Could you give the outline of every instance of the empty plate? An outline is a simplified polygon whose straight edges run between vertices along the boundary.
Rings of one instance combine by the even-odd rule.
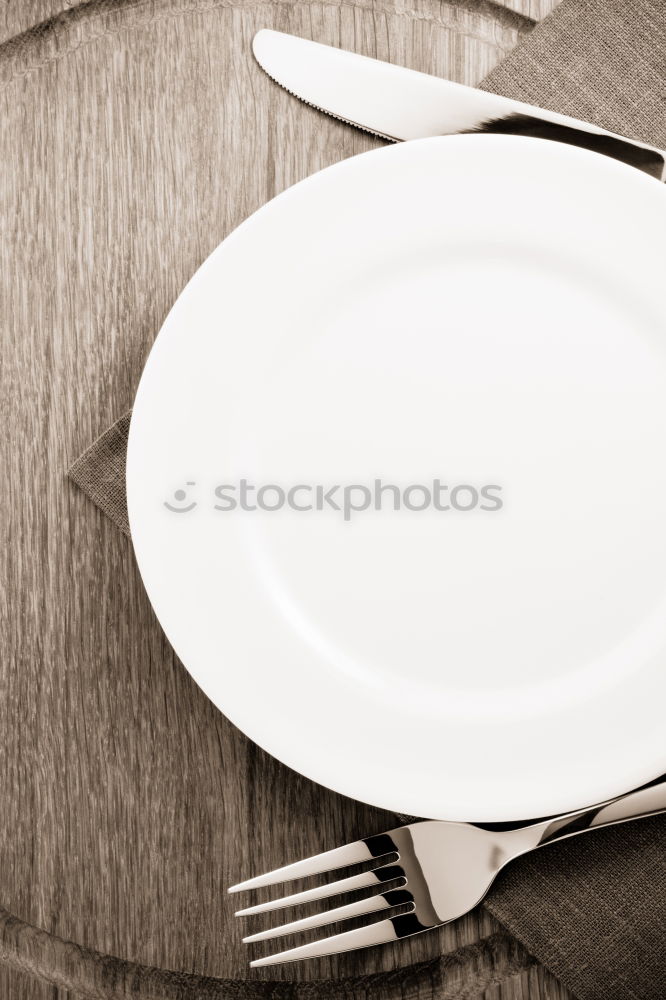
[[[140,382],[131,425],[127,472],[130,524],[141,573],[158,618],[185,666],[221,711],[263,748],[306,776],[349,796],[397,811],[441,819],[503,821],[565,811],[614,795],[666,771],[666,297],[666,188],[631,167],[577,148],[529,138],[472,135],[410,142],[349,159],[291,188],[253,215],[209,257],[180,296],[158,337]]]

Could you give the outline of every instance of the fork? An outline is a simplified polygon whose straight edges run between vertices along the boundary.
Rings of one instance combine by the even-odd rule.
[[[444,821],[425,820],[396,828],[279,868],[228,888],[229,893],[258,889],[363,864],[367,870],[311,888],[240,909],[235,916],[243,917],[307,904],[357,890],[382,888],[381,892],[248,935],[242,940],[247,944],[287,936],[388,910],[396,912],[380,920],[251,961],[252,968],[336,954],[398,940],[438,927],[467,913],[484,898],[499,871],[512,860],[531,850],[587,831],[666,812],[666,774],[647,786],[589,808],[508,829]]]

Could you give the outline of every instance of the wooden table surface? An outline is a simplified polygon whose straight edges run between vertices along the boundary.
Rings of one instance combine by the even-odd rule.
[[[40,937],[40,962],[19,958],[31,932],[2,912],[82,946],[147,965],[215,977],[251,977],[225,886],[245,875],[389,827],[395,817],[335,795],[293,774],[249,742],[208,702],[171,651],[150,609],[128,541],[66,478],[66,469],[100,432],[130,406],[143,363],[167,310],[193,271],[232,228],[281,189],[333,162],[381,143],[307,108],[273,85],[250,58],[250,38],[259,27],[275,26],[474,85],[554,6],[558,0],[314,0],[90,0],[2,0],[0,7],[2,336],[0,399],[5,430],[2,437],[0,740],[0,957],[0,1000],[61,1000],[74,994],[49,982],[49,937]],[[271,978],[337,977],[398,968],[471,943],[500,928],[481,910],[437,932],[394,946],[270,972]],[[484,991],[484,1000],[564,1000],[568,995],[546,971],[536,966]],[[385,996],[439,997],[434,985],[402,985]]]

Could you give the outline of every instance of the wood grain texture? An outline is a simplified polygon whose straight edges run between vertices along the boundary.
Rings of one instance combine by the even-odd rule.
[[[558,4],[561,0],[500,0],[503,6],[532,19],[536,22],[543,20]]]
[[[63,11],[78,5],[79,0],[0,0],[0,43],[28,30],[42,24]]]
[[[0,43],[43,23],[63,12],[68,12],[77,7],[83,7],[92,0],[0,0]],[[498,7],[505,7],[535,21],[543,19],[557,4],[560,0],[488,0],[487,6],[493,4]],[[484,6],[484,0],[478,0],[476,7]],[[469,8],[474,6],[474,2],[466,4]],[[116,0],[117,7],[123,0]],[[455,0],[450,3],[454,6]]]
[[[377,140],[317,114],[274,86],[250,58],[250,38],[260,26],[291,31],[474,84],[530,29],[527,18],[493,3],[383,0],[324,2],[216,0],[95,0],[72,7],[41,29],[12,38],[0,48],[1,137],[0,238],[2,465],[0,668],[0,904],[22,921],[90,949],[137,963],[204,976],[268,979],[263,969],[251,974],[225,886],[245,875],[388,827],[393,816],[335,795],[290,772],[243,737],[205,698],[172,653],[148,605],[128,541],[64,478],[71,461],[131,403],[141,368],[165,314],[190,275],[231,228],[277,192],[322,167],[380,144]],[[499,930],[491,918],[479,911],[436,933],[388,947],[270,972],[284,979],[357,976],[422,962]],[[568,994],[543,970],[534,968],[484,992],[485,1000],[563,1000]],[[68,990],[5,968],[0,971],[0,996],[26,1000],[68,996]],[[5,2],[5,29],[25,31],[34,12],[54,13],[46,0],[25,6],[23,19]],[[399,979],[385,997],[435,997],[433,982],[408,987]]]

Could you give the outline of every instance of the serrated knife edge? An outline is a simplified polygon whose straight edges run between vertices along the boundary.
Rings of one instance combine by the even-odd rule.
[[[654,147],[564,115],[399,66],[284,33],[263,28],[253,39],[253,51],[258,63],[273,81],[305,103],[341,121],[384,139],[395,142],[430,136],[477,132],[532,135],[578,145],[623,161],[660,180],[666,180],[666,153]]]
[[[396,143],[404,140],[398,137],[379,132],[350,119],[341,116],[301,96],[274,76],[263,62],[260,55],[261,45],[257,45],[257,40],[264,32],[271,33],[268,29],[263,29],[253,38],[253,53],[257,62],[270,79],[283,90],[306,105],[343,123],[356,128],[368,134]]]

